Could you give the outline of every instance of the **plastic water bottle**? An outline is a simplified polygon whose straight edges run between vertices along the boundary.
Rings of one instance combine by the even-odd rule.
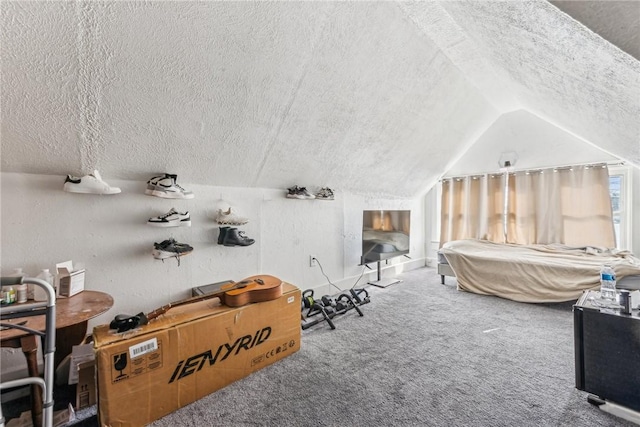
[[[617,300],[616,291],[616,283],[615,272],[610,264],[606,264],[601,267],[600,273],[600,280],[601,284],[600,293],[602,299],[615,301]]]
[[[34,285],[34,301],[47,301],[47,294],[45,290],[40,286]],[[42,269],[41,273],[36,276],[36,278],[43,280],[50,284],[53,289],[54,278],[48,269]]]

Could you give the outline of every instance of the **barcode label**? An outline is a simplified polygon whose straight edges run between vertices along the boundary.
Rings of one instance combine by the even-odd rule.
[[[129,347],[129,354],[132,359],[143,355],[149,353],[156,351],[158,348],[157,338],[154,338],[147,341],[142,342],[136,345]]]

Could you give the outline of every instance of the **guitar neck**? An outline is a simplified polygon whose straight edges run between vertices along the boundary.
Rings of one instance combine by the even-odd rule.
[[[197,302],[218,297],[222,296],[226,290],[219,290],[214,292],[189,298],[183,300],[170,303],[155,310],[145,315],[147,321],[152,320],[166,313],[172,308]]]
[[[206,294],[189,298],[168,304],[145,315],[140,313],[140,324],[146,324],[150,321],[164,314],[172,308],[218,297],[223,304],[233,307],[237,307],[252,302],[256,302],[265,301],[279,297],[282,293],[282,281],[272,276],[264,276],[253,276],[239,282],[226,282],[220,285],[220,287]],[[231,294],[240,292],[239,296]],[[252,288],[257,285],[261,288]]]

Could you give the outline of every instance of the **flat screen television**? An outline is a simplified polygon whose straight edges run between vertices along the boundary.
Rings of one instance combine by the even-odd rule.
[[[361,263],[364,264],[380,261],[403,255],[408,254],[410,250],[410,210],[364,210],[363,215],[362,242],[362,252]]]

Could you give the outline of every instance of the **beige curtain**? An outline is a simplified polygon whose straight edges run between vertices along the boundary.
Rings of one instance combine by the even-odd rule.
[[[507,243],[534,244],[562,243],[571,246],[590,246],[615,247],[615,239],[609,190],[609,176],[607,166],[579,166],[570,168],[550,169],[532,172],[517,172],[509,176],[508,212],[507,219]]]
[[[504,210],[504,175],[483,175],[460,178],[445,179],[442,183],[440,246],[449,241],[471,238],[490,240],[496,242],[504,242],[503,214]]]

